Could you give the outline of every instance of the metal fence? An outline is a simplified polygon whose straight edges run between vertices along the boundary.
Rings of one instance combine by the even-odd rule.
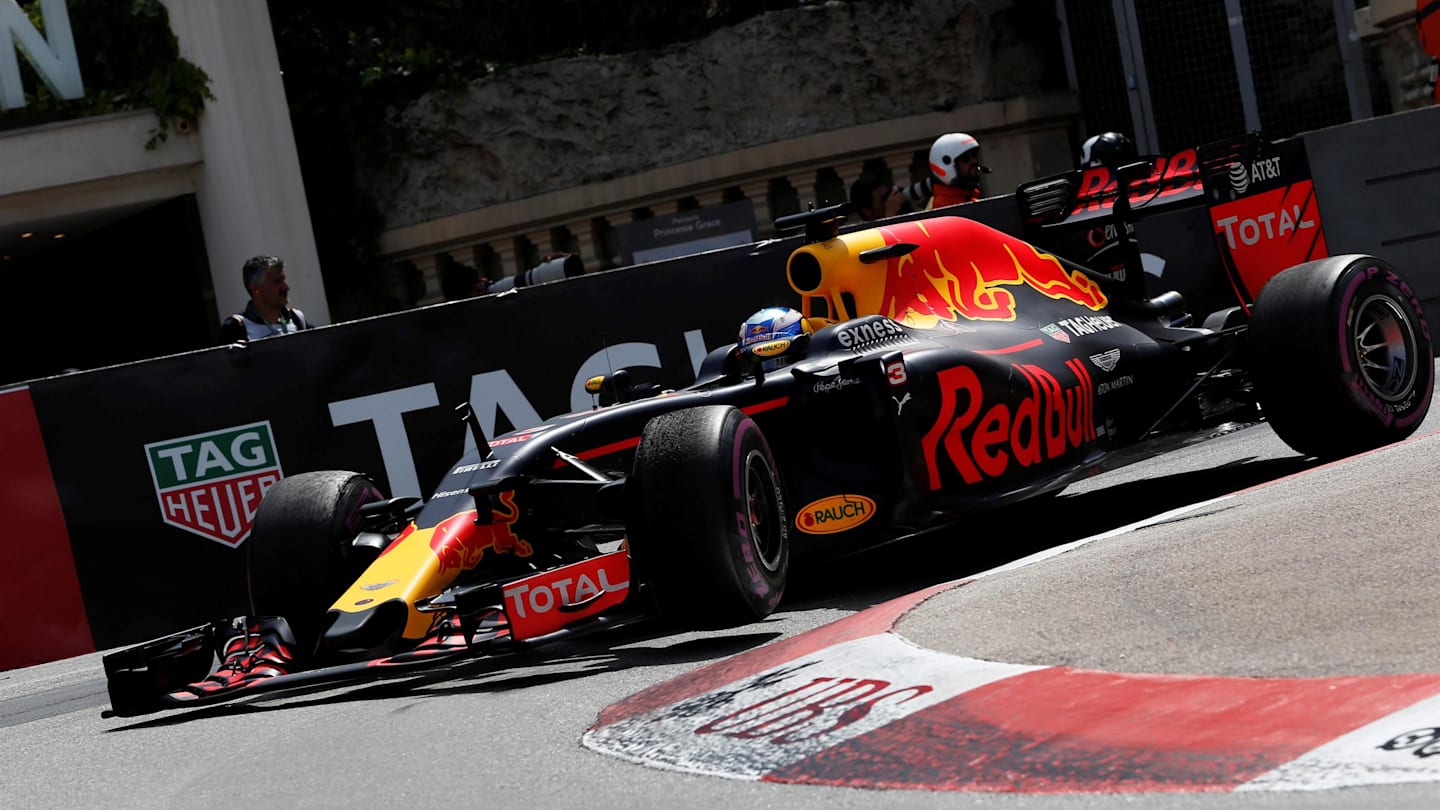
[[[1355,0],[1057,0],[1057,9],[1065,23],[1070,74],[1081,100],[1084,135],[1113,130],[1129,133],[1143,152],[1167,152],[1257,128],[1273,139],[1372,116],[1371,81],[1365,55],[1353,34]]]

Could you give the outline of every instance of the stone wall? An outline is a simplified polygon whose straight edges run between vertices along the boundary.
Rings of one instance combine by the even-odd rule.
[[[389,229],[772,142],[1064,87],[1064,73],[1053,3],[1041,0],[833,0],[760,15],[696,41],[653,51],[563,59],[512,69],[475,82],[462,98],[431,95],[399,114],[412,135],[411,155],[363,162],[361,185],[379,201]]]

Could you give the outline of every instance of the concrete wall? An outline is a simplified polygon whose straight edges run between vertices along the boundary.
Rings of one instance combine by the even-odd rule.
[[[1313,132],[1304,136],[1330,253],[1369,253],[1389,260],[1406,275],[1425,304],[1430,323],[1440,323],[1440,107],[1429,107]]]
[[[587,268],[605,267],[619,255],[597,255],[600,245],[590,237],[596,226],[607,227],[631,222],[633,209],[649,206],[656,214],[675,212],[680,199],[695,198],[703,205],[720,205],[725,189],[736,188],[753,204],[760,237],[772,237],[775,213],[767,196],[774,182],[786,182],[797,191],[801,207],[839,202],[821,199],[815,185],[821,172],[834,171],[847,189],[860,175],[864,160],[883,158],[899,183],[910,183],[909,168],[914,152],[927,151],[938,133],[966,130],[982,143],[982,160],[994,172],[983,177],[982,189],[988,197],[1010,193],[1021,182],[1074,167],[1072,132],[1078,112],[1075,96],[1065,93],[1018,97],[788,139],[644,171],[637,174],[538,195],[387,230],[380,235],[381,255],[390,260],[414,262],[426,278],[427,297],[418,302],[423,305],[439,301],[438,258],[441,253],[465,264],[474,261],[478,251],[489,250],[499,257],[504,276],[528,269],[512,243],[520,236],[530,240],[542,254],[566,248],[552,243],[552,229],[562,229],[577,238],[579,255]]]

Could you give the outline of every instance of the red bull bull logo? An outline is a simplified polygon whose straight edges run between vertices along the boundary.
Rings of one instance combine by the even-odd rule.
[[[1012,367],[1019,377],[1025,380],[1031,392],[1016,402],[1011,396],[1002,401],[987,401],[979,376],[969,367],[956,367],[940,372],[937,378],[942,393],[940,414],[921,442],[932,492],[941,488],[939,460],[940,449],[967,485],[1003,476],[1016,464],[1027,467],[1058,458],[1095,440],[1094,383],[1083,363],[1077,359],[1065,362],[1076,383],[1066,387],[1050,372],[1036,365],[1017,364]]]
[[[1068,300],[1097,311],[1109,303],[1094,281],[1078,271],[1067,271],[1055,256],[1040,251],[1027,243],[966,219],[937,218],[932,220],[901,224],[880,229],[887,243],[909,242],[921,244],[922,248],[904,256],[890,259],[879,314],[921,328],[933,327],[937,321],[953,322],[959,319],[1012,321],[1016,316],[1016,299],[1008,287],[1024,284],[1050,298]]]
[[[1067,300],[1096,312],[1109,302],[1096,283],[1079,270],[1070,271],[1055,257],[1021,240],[971,220],[954,217],[938,217],[927,220],[901,223],[843,235],[828,242],[804,246],[791,255],[790,276],[792,287],[803,296],[801,309],[808,314],[815,298],[826,298],[831,311],[846,319],[878,314],[910,326],[927,329],[961,320],[1012,321],[1017,317],[1016,288],[1027,287],[1052,299]],[[863,254],[898,244],[916,245],[913,250],[872,263],[859,259]]]
[[[520,558],[533,555],[533,547],[514,533],[512,527],[519,514],[514,502],[515,492],[507,491],[499,496],[504,510],[492,510],[492,522],[485,524],[475,522],[476,511],[472,510],[454,515],[438,524],[430,537],[430,546],[439,561],[439,573],[443,575],[453,570],[458,571],[472,570],[480,564],[486,550],[492,550],[498,554],[514,554]]]

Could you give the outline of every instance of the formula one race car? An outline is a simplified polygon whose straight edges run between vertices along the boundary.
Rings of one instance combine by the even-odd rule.
[[[877,544],[945,526],[979,510],[1055,493],[1121,449],[1138,447],[1167,431],[1225,419],[1230,409],[1259,409],[1286,442],[1301,453],[1332,458],[1399,440],[1414,431],[1428,410],[1433,384],[1433,354],[1427,325],[1412,289],[1386,261],[1364,255],[1324,256],[1323,239],[1309,239],[1304,261],[1266,272],[1227,254],[1225,268],[1238,300],[1218,312],[1191,314],[1178,293],[1150,293],[1129,228],[1154,205],[1206,198],[1220,221],[1268,190],[1258,181],[1242,195],[1231,184],[1210,197],[1211,176],[1225,179],[1261,151],[1288,148],[1249,139],[1169,159],[1077,172],[1029,184],[1017,194],[1030,241],[948,212],[841,234],[848,203],[783,218],[776,226],[807,229],[785,266],[797,309],[750,320],[735,344],[710,352],[692,387],[662,391],[624,370],[589,382],[598,407],[491,439],[462,407],[476,447],[452,466],[430,499],[387,499],[364,474],[332,471],[297,474],[275,483],[259,508],[248,545],[251,616],[213,623],[109,655],[105,661],[113,712],[126,716],[247,696],[294,686],[401,672],[463,658],[501,655],[556,637],[660,614],[695,627],[740,623],[767,616],[782,599],[792,557]],[[1061,241],[1076,221],[1114,237],[1104,257],[1062,258],[1034,244]],[[1293,231],[1318,218],[1312,208],[1285,212]],[[1309,177],[1269,177],[1292,188]]]

